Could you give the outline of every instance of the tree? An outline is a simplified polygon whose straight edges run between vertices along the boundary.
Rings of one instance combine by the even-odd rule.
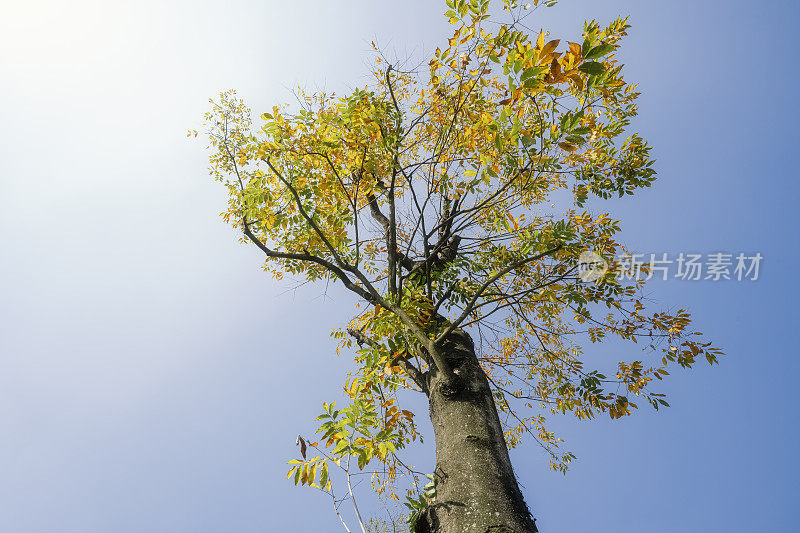
[[[284,105],[261,115],[264,124],[254,131],[249,109],[231,92],[223,93],[209,112],[211,172],[227,188],[230,206],[222,216],[265,254],[265,269],[280,279],[284,274],[340,283],[356,296],[358,311],[346,328],[333,332],[342,347],[355,348],[355,369],[343,387],[352,402],[343,408],[324,403],[318,443],[300,439],[301,457],[291,462],[290,478],[332,494],[331,467],[365,470],[372,463],[373,487],[396,498],[396,480],[406,474],[415,488],[420,477],[397,454],[418,435],[413,412],[400,408],[398,394],[405,389],[427,395],[436,441],[436,468],[428,489],[408,498],[416,531],[460,532],[537,530],[518,486],[507,450],[528,435],[549,451],[552,469],[565,471],[573,456],[545,425],[545,414],[572,414],[580,419],[629,416],[640,403],[666,407],[665,395],[652,388],[673,366],[690,367],[701,357],[713,364],[721,352],[689,329],[689,313],[650,312],[640,293],[645,279],[625,280],[614,274],[625,248],[615,240],[621,223],[602,210],[605,198],[630,196],[656,179],[648,143],[628,131],[638,93],[624,78],[615,54],[629,25],[621,18],[602,28],[595,20],[585,23],[582,39],[563,43],[543,31],[529,36],[523,21],[538,6],[503,0],[504,14],[489,15],[490,0],[447,0],[447,16],[455,31],[422,71],[405,71],[377,54],[374,83],[344,96],[299,93],[297,112]],[[584,355],[587,346],[610,339],[638,343],[646,354],[610,369]],[[584,273],[579,266],[588,251],[612,266]],[[309,445],[321,453],[309,458]]]

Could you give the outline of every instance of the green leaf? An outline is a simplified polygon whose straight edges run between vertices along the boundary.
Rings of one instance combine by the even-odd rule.
[[[596,62],[587,62],[580,65],[578,69],[583,72],[590,75],[599,75],[605,72],[606,68],[602,63]]]
[[[605,43],[594,47],[584,56],[586,60],[592,60],[600,58],[605,56],[611,52],[616,49],[615,45]]]
[[[327,483],[328,477],[328,466],[326,461],[322,465],[320,472],[319,485],[324,490]]]

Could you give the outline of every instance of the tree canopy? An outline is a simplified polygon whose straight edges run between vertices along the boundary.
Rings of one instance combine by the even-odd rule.
[[[642,296],[643,279],[629,281],[616,275],[619,257],[627,251],[617,239],[622,223],[602,207],[605,199],[634,194],[656,180],[650,145],[630,128],[639,92],[624,79],[617,52],[629,26],[625,18],[604,25],[586,21],[581,37],[561,41],[544,31],[530,32],[528,15],[540,6],[502,0],[503,12],[490,11],[490,0],[447,0],[447,14],[454,32],[422,67],[412,68],[387,60],[376,48],[374,76],[368,85],[344,95],[298,92],[298,105],[275,106],[254,125],[248,107],[231,92],[221,94],[208,114],[211,173],[228,188],[229,206],[223,217],[266,255],[265,269],[278,278],[288,275],[340,283],[356,296],[355,317],[333,336],[354,353],[354,370],[343,387],[351,401],[346,407],[324,403],[319,442],[303,443],[289,474],[296,482],[331,491],[329,468],[353,459],[361,470],[373,462],[374,487],[393,494],[396,477],[412,472],[397,452],[418,435],[414,413],[400,407],[399,390],[426,391],[426,373],[434,369],[447,375],[451,370],[441,348],[446,337],[460,328],[473,334],[479,359],[490,382],[510,447],[532,437],[549,452],[551,468],[564,471],[574,457],[547,427],[548,415],[571,414],[580,419],[630,416],[639,405],[667,406],[665,396],[656,385],[675,367],[690,367],[702,358],[713,364],[721,352],[691,329],[689,313],[656,311]],[[592,357],[592,345],[612,338],[636,344],[628,357],[612,363]],[[590,281],[580,275],[579,258],[588,250],[605,259],[611,267]],[[306,446],[318,448],[313,458]]]

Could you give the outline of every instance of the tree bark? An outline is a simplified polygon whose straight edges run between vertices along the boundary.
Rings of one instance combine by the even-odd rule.
[[[429,409],[436,439],[436,497],[417,522],[416,533],[532,533],[537,531],[534,521],[525,503],[514,474],[495,404],[488,381],[477,359],[471,337],[461,330],[455,330],[445,341],[442,351],[454,370],[455,378],[447,385],[440,374],[434,373],[428,376]]]

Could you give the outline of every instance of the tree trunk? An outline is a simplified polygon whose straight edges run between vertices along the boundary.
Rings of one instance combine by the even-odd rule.
[[[463,331],[457,330],[447,339],[442,351],[456,374],[456,379],[449,384],[445,383],[441,375],[434,374],[428,377],[429,407],[436,440],[436,497],[417,523],[416,533],[531,533],[537,531],[534,521],[525,503],[514,474],[496,408],[487,379],[477,359],[471,338]]]

